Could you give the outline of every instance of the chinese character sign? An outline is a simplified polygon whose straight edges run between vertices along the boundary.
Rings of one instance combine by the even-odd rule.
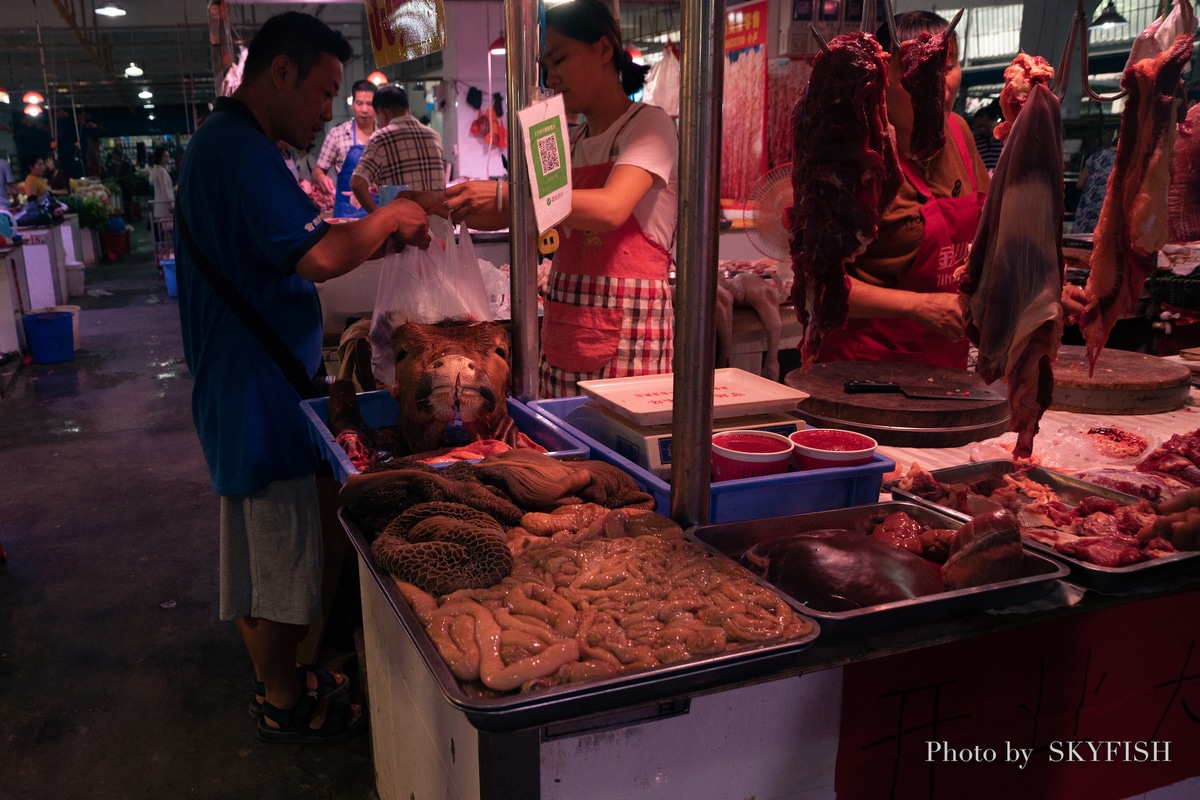
[[[375,62],[377,66],[381,67],[409,60],[444,49],[446,34],[445,12],[442,0],[364,0],[369,33]]]

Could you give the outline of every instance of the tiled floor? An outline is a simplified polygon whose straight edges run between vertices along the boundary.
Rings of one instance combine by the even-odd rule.
[[[27,365],[12,377],[11,392],[0,403],[0,535],[8,562],[0,567],[0,798],[107,800],[111,798],[376,798],[369,734],[343,745],[298,747],[261,743],[246,710],[252,682],[251,665],[233,625],[217,620],[217,501],[211,490],[190,414],[191,379],[184,363],[176,300],[169,297],[152,252],[149,231],[136,232],[134,251],[117,262],[87,268],[85,295],[70,302],[80,305],[80,347],[73,361],[54,365]],[[329,629],[319,658],[357,675],[352,634],[353,592],[342,594],[340,621]]]

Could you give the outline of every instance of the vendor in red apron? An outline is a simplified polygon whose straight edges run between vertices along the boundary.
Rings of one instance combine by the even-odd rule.
[[[878,35],[882,46],[891,52],[887,92],[888,118],[894,127],[905,181],[881,219],[878,238],[846,268],[851,280],[849,319],[843,328],[829,332],[823,339],[818,361],[856,360],[910,362],[963,369],[967,367],[968,346],[954,272],[965,260],[978,225],[989,178],[965,119],[951,112],[946,119],[946,147],[926,163],[916,163],[908,157],[914,110],[908,93],[901,85],[901,60],[883,25]],[[902,41],[915,38],[922,32],[940,33],[949,23],[931,12],[917,11],[896,15],[897,34]],[[961,81],[957,39],[952,33],[946,75],[947,110],[952,106]]]
[[[353,84],[351,93],[353,115],[351,119],[332,128],[324,139],[315,167],[312,172],[314,185],[320,192],[333,197],[333,218],[360,218],[367,215],[353,196],[350,186],[351,177],[365,149],[368,140],[377,128],[373,100],[376,87],[368,80],[359,80]],[[326,172],[332,169],[337,171],[336,187]]]
[[[629,96],[642,87],[647,69],[633,62],[622,44],[618,26],[606,6],[598,0],[573,0],[547,9],[545,49],[541,61],[548,89],[561,93],[568,115],[581,114],[584,119],[571,133],[573,195],[571,214],[558,227],[561,243],[555,254],[545,297],[539,375],[540,397],[579,395],[578,381],[670,372],[673,349],[673,309],[668,279],[678,208],[678,141],[674,121],[659,107],[632,102]],[[480,230],[508,226],[507,183],[471,181],[447,188],[447,203],[455,219]]]

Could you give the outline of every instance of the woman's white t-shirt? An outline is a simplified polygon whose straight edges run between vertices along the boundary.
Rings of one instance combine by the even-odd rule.
[[[587,132],[586,122],[579,126],[572,148],[572,167],[591,166],[613,161],[615,165],[627,164],[643,168],[655,178],[651,189],[634,208],[633,215],[647,236],[671,253],[673,247],[678,215],[678,136],[674,121],[660,107],[641,103],[635,103],[601,135],[585,137],[578,135]],[[614,139],[618,147],[616,156],[610,160]]]

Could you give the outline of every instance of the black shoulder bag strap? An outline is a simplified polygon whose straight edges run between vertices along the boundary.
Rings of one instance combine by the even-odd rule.
[[[175,213],[177,224],[189,253],[201,274],[221,299],[259,342],[275,362],[302,399],[310,399],[320,396],[313,377],[309,376],[305,367],[258,311],[218,269],[205,257],[196,244],[188,227],[177,198]]]

